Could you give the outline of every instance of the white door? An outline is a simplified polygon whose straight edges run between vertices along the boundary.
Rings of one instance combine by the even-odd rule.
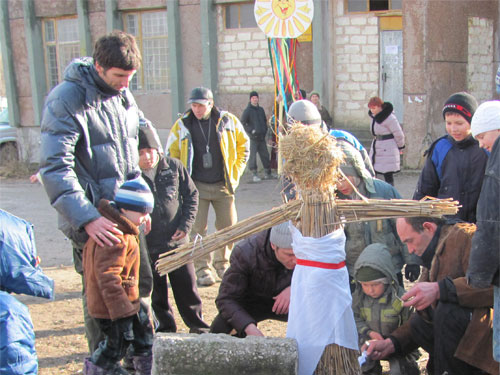
[[[402,39],[402,30],[395,31],[381,31],[380,36],[380,96],[384,101],[393,103],[395,114],[401,124],[403,117],[403,62]]]

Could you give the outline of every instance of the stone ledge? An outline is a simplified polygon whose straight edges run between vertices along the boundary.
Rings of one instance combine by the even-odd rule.
[[[248,374],[257,375],[292,375],[297,373],[298,365],[298,350],[296,340],[287,338],[255,337],[249,337],[242,339],[223,334],[205,334],[199,335],[191,334],[160,333],[155,335],[153,347],[153,368],[152,375],[208,375],[212,374],[223,375],[244,375]]]

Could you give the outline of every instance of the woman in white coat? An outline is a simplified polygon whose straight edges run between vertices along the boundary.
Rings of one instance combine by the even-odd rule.
[[[377,97],[372,97],[368,103],[369,115],[372,119],[371,132],[374,138],[371,145],[370,154],[375,172],[383,175],[386,182],[394,186],[394,179],[393,174],[400,171],[400,156],[405,145],[405,137],[402,129],[393,111],[393,105],[389,102],[383,102],[381,98]]]

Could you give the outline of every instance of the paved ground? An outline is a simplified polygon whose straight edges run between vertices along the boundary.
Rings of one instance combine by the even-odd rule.
[[[30,184],[28,180],[16,180],[2,179],[0,189],[0,208],[10,212],[33,223],[35,228],[35,236],[38,253],[42,260],[42,265],[46,267],[72,264],[71,251],[71,244],[57,228],[57,216],[55,211],[50,205],[44,190],[40,184]],[[258,183],[249,183],[251,176],[246,174],[236,193],[236,201],[239,218],[243,219],[281,204],[281,189],[277,180],[265,181]],[[404,198],[411,198],[419,175],[416,171],[405,171],[396,175],[395,180],[396,188]],[[213,232],[213,217],[209,225],[209,232]]]
[[[55,281],[56,296],[54,301],[49,301],[39,298],[27,296],[17,296],[20,300],[28,306],[34,325],[36,340],[36,348],[39,361],[39,375],[66,375],[81,374],[83,361],[88,352],[83,326],[83,315],[81,305],[81,278],[72,268],[71,245],[57,228],[57,219],[55,211],[50,205],[42,185],[32,185],[26,180],[10,180],[0,179],[0,207],[33,223],[37,247],[45,273]],[[243,219],[281,204],[280,189],[277,181],[265,181],[256,184],[248,183],[251,176],[246,175],[237,191],[236,198],[239,217]],[[211,287],[199,289],[203,304],[204,319],[209,323],[216,317],[217,311],[214,301],[220,284],[217,283]],[[396,186],[404,198],[411,197],[418,175],[414,172],[406,172],[396,176]],[[266,336],[277,337],[284,337],[286,333],[286,324],[282,322],[267,320],[259,323],[259,327]],[[179,333],[187,333],[188,329],[176,314],[176,321]],[[426,356],[419,361],[421,369],[425,367]],[[213,217],[210,231],[213,231]],[[386,366],[383,374],[388,374]]]

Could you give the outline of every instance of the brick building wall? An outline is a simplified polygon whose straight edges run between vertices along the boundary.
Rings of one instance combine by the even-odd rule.
[[[479,103],[492,99],[491,95],[493,85],[492,74],[494,75],[495,68],[493,63],[494,59],[493,53],[494,51],[493,45],[494,37],[493,19],[488,19],[477,17],[470,17],[468,21],[468,47],[467,84],[469,92],[477,99]]]
[[[368,121],[366,105],[370,97],[378,94],[379,58],[379,43],[378,18],[371,15],[344,15],[342,11],[335,19],[334,36],[335,40],[334,59],[335,79],[334,102],[335,123],[347,127],[358,127]]]

